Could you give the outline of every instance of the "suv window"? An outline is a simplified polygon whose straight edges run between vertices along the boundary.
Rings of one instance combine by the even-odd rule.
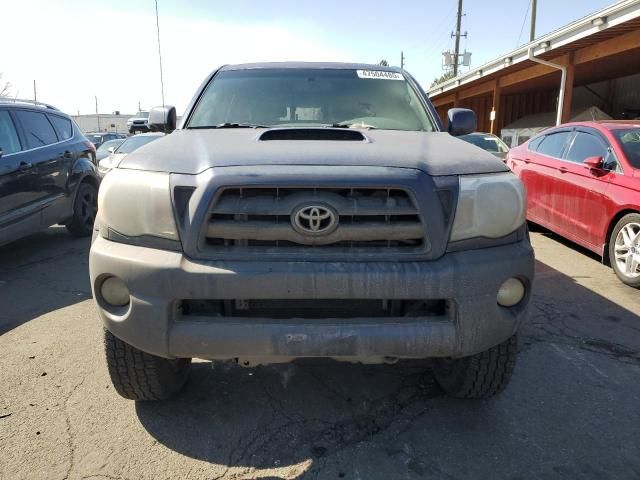
[[[552,133],[544,136],[544,138],[538,145],[537,152],[551,157],[561,158],[565,146],[572,132],[568,131]]]
[[[50,115],[49,117],[52,122],[58,131],[61,137],[61,140],[67,140],[73,136],[73,130],[71,121],[69,119],[55,115]]]
[[[583,132],[577,132],[572,144],[567,153],[566,159],[578,163],[583,163],[586,158],[594,156],[601,156],[604,160],[607,155],[607,146],[597,137],[591,134]]]
[[[28,148],[35,148],[54,143],[56,143],[58,139],[54,129],[44,113],[21,110],[17,110],[16,115],[21,123],[25,133]]]
[[[2,150],[3,154],[10,154],[21,150],[20,142],[14,124],[8,111],[0,111],[0,150]]]

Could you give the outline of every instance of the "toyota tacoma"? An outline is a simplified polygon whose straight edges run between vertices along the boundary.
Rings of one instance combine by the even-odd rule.
[[[247,367],[318,357],[369,364],[392,363],[407,359],[429,359],[436,379],[446,393],[463,398],[485,398],[500,392],[510,379],[516,357],[518,330],[527,315],[534,270],[534,258],[525,223],[525,194],[522,184],[498,158],[454,137],[474,132],[477,120],[472,110],[450,109],[446,130],[422,88],[405,70],[377,65],[322,63],[265,63],[224,66],[208,76],[196,93],[176,131],[130,154],[104,178],[99,191],[98,212],[90,257],[90,275],[95,300],[103,323],[106,359],[115,390],[126,399],[161,400],[178,392],[187,380],[192,358],[234,362]],[[148,123],[153,131],[175,130],[175,107],[153,108]]]

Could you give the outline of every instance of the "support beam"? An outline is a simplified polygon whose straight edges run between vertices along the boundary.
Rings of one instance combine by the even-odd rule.
[[[564,90],[562,107],[561,118],[561,122],[565,123],[570,120],[573,90],[575,73],[574,56],[574,52],[568,53],[565,65],[566,67],[566,79],[564,83]]]
[[[491,121],[490,126],[490,133],[493,134],[500,131],[501,127],[499,119],[500,119],[501,108],[500,104],[501,96],[501,88],[498,81],[495,81],[494,84],[492,104],[492,110],[494,111],[495,119]]]

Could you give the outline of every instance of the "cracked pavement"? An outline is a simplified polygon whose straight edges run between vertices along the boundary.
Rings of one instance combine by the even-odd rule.
[[[283,479],[439,479],[504,478],[509,479],[640,478],[640,300],[640,292],[623,285],[593,255],[548,233],[533,233],[537,274],[532,313],[522,332],[518,362],[511,385],[500,397],[487,401],[463,401],[446,398],[434,382],[426,361],[384,366],[343,365],[326,361],[304,361],[293,365],[250,369],[197,361],[185,391],[171,402],[137,403],[118,398],[108,380],[101,345],[101,330],[92,304],[87,271],[88,240],[71,239],[62,228],[56,227],[0,249],[0,479],[9,479]]]

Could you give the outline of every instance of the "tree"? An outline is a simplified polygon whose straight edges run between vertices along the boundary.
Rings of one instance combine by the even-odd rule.
[[[429,88],[433,88],[433,87],[438,85],[454,77],[453,71],[451,70],[450,70],[439,77],[434,79]]]
[[[388,61],[386,59],[382,59],[379,63],[379,65],[383,66],[388,67],[389,65]]]
[[[0,97],[9,96],[12,85],[8,82],[2,82],[2,73],[0,73]]]

